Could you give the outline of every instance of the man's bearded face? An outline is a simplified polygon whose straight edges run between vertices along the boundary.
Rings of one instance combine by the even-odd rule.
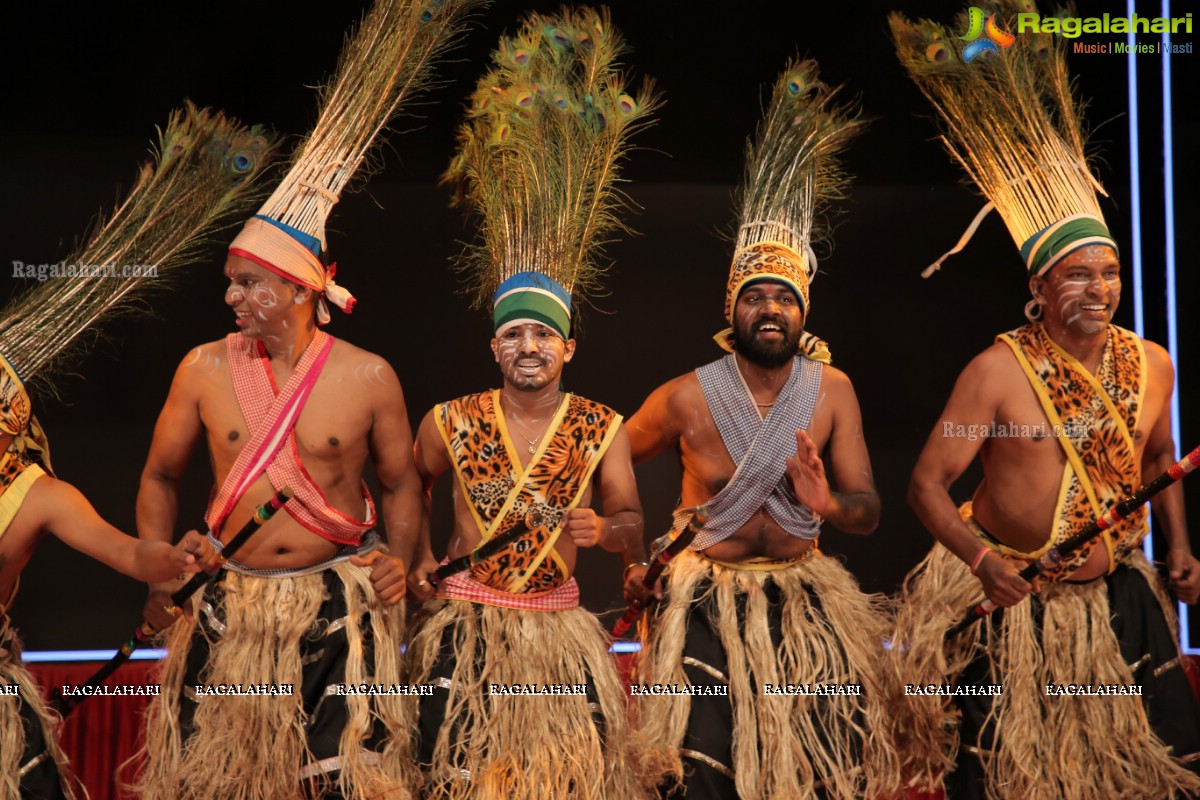
[[[772,281],[763,281],[749,285],[741,292],[734,309],[734,345],[737,352],[752,363],[766,367],[780,367],[798,353],[800,336],[803,332],[804,316],[798,299],[793,290],[784,284]]]

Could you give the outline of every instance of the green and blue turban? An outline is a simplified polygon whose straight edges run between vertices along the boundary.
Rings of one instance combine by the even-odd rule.
[[[531,322],[543,324],[554,330],[566,340],[570,336],[571,294],[560,284],[542,273],[528,271],[518,273],[504,280],[493,295],[493,320],[495,332],[498,337],[509,327]]]
[[[1057,221],[1037,232],[1022,244],[1020,251],[1030,275],[1043,275],[1071,252],[1090,245],[1105,245],[1119,253],[1119,249],[1103,220],[1091,214],[1077,214]]]

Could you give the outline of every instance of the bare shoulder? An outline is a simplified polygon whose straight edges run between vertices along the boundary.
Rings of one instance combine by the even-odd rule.
[[[972,359],[961,372],[958,379],[959,385],[969,383],[978,388],[989,386],[997,386],[996,380],[1021,379],[1020,385],[1024,385],[1023,373],[1019,364],[1010,347],[1002,342],[995,342]]]
[[[62,502],[81,493],[71,484],[48,474],[37,479],[30,488],[25,502],[32,502],[36,504]]]
[[[657,389],[654,394],[661,394],[662,401],[669,412],[684,411],[705,403],[703,391],[695,372],[688,372],[667,382]]]
[[[227,374],[227,353],[225,341],[220,340],[195,346],[183,357],[176,371],[171,392],[176,401],[197,400],[206,393]]]
[[[418,428],[418,436],[423,440],[431,442],[435,442],[440,439],[439,426],[439,422],[437,413],[440,406],[435,406],[427,411],[422,418]]]
[[[180,376],[199,374],[207,374],[226,359],[226,344],[224,340],[218,340],[199,345],[189,350],[181,360],[177,372]]]
[[[676,414],[686,409],[698,399],[703,400],[702,391],[694,373],[688,373],[670,380],[654,389],[647,397],[634,416],[644,421],[649,417],[660,417],[671,414]]]
[[[414,446],[414,462],[419,475],[427,483],[450,468],[451,462],[443,442],[437,414],[438,407],[434,407],[424,415],[418,428]]]
[[[38,527],[45,527],[61,514],[77,514],[82,506],[90,506],[82,494],[74,485],[46,474],[34,482],[22,506],[35,514]]]
[[[330,356],[335,362],[356,366],[365,364],[372,366],[379,365],[391,367],[383,357],[341,339],[335,339]]]
[[[221,339],[197,345],[190,350],[182,360],[184,364],[207,355],[210,356],[225,356],[227,349],[227,345],[225,339]]]
[[[390,391],[398,391],[400,387],[398,376],[388,361],[383,357],[337,338],[330,354],[330,361],[338,366],[339,370],[350,373],[366,388],[377,387]]]
[[[830,365],[824,365],[821,376],[821,388],[836,398],[847,396],[853,396],[854,392],[853,385],[848,375],[843,371]]]
[[[1142,339],[1143,348],[1146,356],[1147,366],[1147,371],[1151,378],[1161,380],[1167,378],[1173,378],[1174,368],[1170,355],[1164,347],[1150,340]]]
[[[655,456],[668,447],[676,445],[684,430],[684,420],[693,418],[704,401],[702,390],[694,373],[688,373],[663,383],[649,395],[634,415],[628,419],[624,428],[629,434],[634,462],[639,463]]]
[[[610,463],[614,461],[622,461],[628,466],[630,458],[630,448],[628,431],[624,422],[618,423],[609,448],[602,454],[601,463]]]

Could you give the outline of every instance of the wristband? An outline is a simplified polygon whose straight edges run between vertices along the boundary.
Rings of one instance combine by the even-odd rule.
[[[985,556],[991,551],[985,544],[980,550],[973,560],[970,566],[970,571],[973,576],[977,574],[977,570]]]
[[[649,567],[649,562],[637,561],[626,565],[623,571],[622,578],[623,583],[627,580],[629,571],[635,567]]]

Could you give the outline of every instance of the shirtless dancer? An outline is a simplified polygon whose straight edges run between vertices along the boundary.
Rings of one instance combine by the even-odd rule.
[[[324,696],[329,685],[398,681],[399,603],[405,594],[404,564],[378,547],[376,509],[361,475],[370,457],[382,489],[382,514],[391,543],[420,522],[420,483],[411,465],[411,436],[400,383],[385,360],[318,330],[318,305],[325,303],[318,276],[282,259],[267,262],[276,228],[256,217],[234,243],[224,269],[230,284],[224,296],[239,332],[193,349],[182,361],[157,424],[138,499],[139,535],[150,540],[167,540],[178,511],[178,487],[195,445],[204,439],[219,488],[206,514],[212,538],[227,539],[276,491],[289,485],[297,495],[240,550],[222,582],[205,592],[195,621],[171,630],[163,693],[148,717],[149,762],[143,790],[148,797],[178,797],[182,786],[206,786],[221,776],[262,785],[265,796],[292,796],[298,780],[334,779],[340,769],[346,796],[400,773],[401,765],[380,763],[381,730],[368,717],[365,697]],[[193,686],[203,683],[292,684],[294,697],[196,697]],[[170,625],[161,608],[170,586],[154,586],[145,613],[156,626]],[[255,471],[255,457],[270,464]]]
[[[1024,261],[1032,298],[1025,309],[1028,324],[1002,335],[964,368],[918,460],[910,485],[909,501],[938,543],[905,583],[892,650],[901,685],[955,685],[958,695],[898,697],[899,741],[910,776],[928,790],[944,783],[948,798],[1088,800],[1098,797],[1165,798],[1200,793],[1200,780],[1190,771],[1200,758],[1200,718],[1180,661],[1172,605],[1140,546],[1147,532],[1147,509],[1132,514],[1030,584],[1018,577],[1020,569],[1078,531],[1175,461],[1170,415],[1173,367],[1164,349],[1112,324],[1122,294],[1118,248],[1102,217],[1070,88],[1063,48],[1035,39],[974,63],[929,70],[935,23],[891,17],[901,60],[947,122],[945,141],[1002,217]],[[1173,590],[1190,603],[1200,594],[1200,565],[1190,551],[1179,485],[1157,495],[1152,503],[1168,546],[1167,565]],[[945,633],[984,595],[1003,610],[947,642]],[[984,475],[971,500],[956,507],[950,490],[978,455]]]
[[[683,482],[674,530],[681,530],[694,507],[706,505],[710,521],[667,570],[666,599],[646,622],[638,673],[639,683],[716,685],[728,696],[644,696],[639,714],[646,739],[668,749],[669,771],[684,784],[686,798],[871,797],[895,788],[897,775],[887,736],[886,692],[881,683],[884,625],[875,599],[864,595],[842,564],[821,554],[816,542],[823,520],[851,534],[870,534],[878,524],[880,511],[855,392],[846,374],[830,366],[825,344],[804,330],[809,312],[809,285],[816,266],[809,244],[816,198],[808,195],[818,173],[832,181],[832,156],[852,134],[854,123],[827,104],[832,91],[817,80],[815,62],[793,63],[780,79],[747,171],[748,182],[767,172],[759,162],[783,151],[797,163],[797,185],[743,186],[744,206],[724,307],[732,328],[717,339],[731,354],[656,388],[628,424],[635,464],[671,449],[679,454]],[[626,592],[642,598],[641,569],[627,575]],[[788,689],[801,683],[831,696],[801,696]],[[827,480],[822,454],[829,461],[835,491]],[[818,139],[830,150],[810,150]],[[775,200],[756,207],[754,197]]]

